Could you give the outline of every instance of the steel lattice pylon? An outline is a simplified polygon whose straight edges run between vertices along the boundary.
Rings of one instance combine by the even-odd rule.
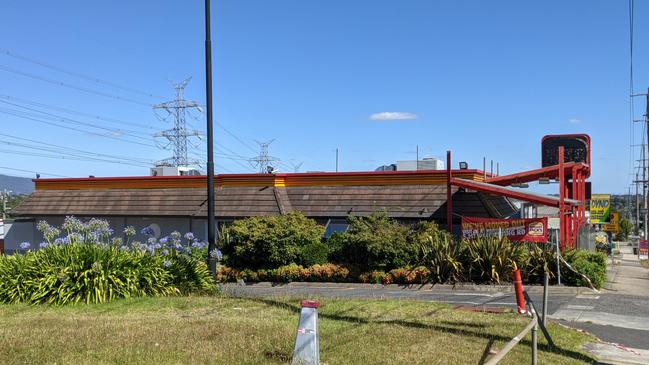
[[[170,101],[154,105],[154,110],[162,110],[167,112],[167,115],[159,118],[163,120],[173,119],[174,125],[172,129],[165,130],[155,134],[155,138],[165,138],[169,143],[162,148],[173,149],[173,156],[157,162],[157,166],[174,166],[178,167],[183,166],[200,165],[199,161],[188,158],[188,139],[191,137],[199,137],[200,133],[196,130],[188,129],[186,118],[189,110],[195,109],[201,111],[200,103],[184,99],[184,90],[191,79],[191,77],[182,82],[173,84],[176,92],[175,98]]]

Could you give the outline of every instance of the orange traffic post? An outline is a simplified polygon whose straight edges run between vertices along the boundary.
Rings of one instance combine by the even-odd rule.
[[[527,312],[526,307],[525,301],[523,293],[523,287],[521,274],[520,269],[516,269],[513,271],[514,281],[513,279],[515,289],[517,304],[517,311],[522,314]]]

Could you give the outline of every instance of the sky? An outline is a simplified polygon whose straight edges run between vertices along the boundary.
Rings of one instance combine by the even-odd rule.
[[[255,172],[248,160],[259,152],[258,142],[272,141],[268,154],[281,159],[278,170],[291,173],[300,163],[299,171],[334,171],[337,148],[340,171],[366,171],[400,160],[414,159],[417,145],[421,156],[444,158],[447,150],[452,150],[455,161],[467,161],[470,168],[482,168],[483,157],[498,163],[501,175],[540,167],[540,141],[545,134],[586,133],[592,137],[592,173],[593,193],[625,193],[629,185],[632,160],[640,157],[637,151],[631,156],[629,144],[640,142],[641,124],[631,127],[629,14],[627,1],[525,1],[338,0],[320,1],[279,0],[212,0],[212,31],[216,172]],[[0,173],[22,176],[128,176],[148,174],[148,164],[173,155],[155,133],[173,126],[151,107],[174,98],[173,83],[192,77],[185,90],[185,97],[205,105],[204,28],[203,1],[4,1],[0,10]],[[644,93],[649,85],[649,21],[641,14],[649,14],[649,2],[635,2],[633,92]],[[205,137],[191,140],[189,157],[205,160]],[[205,132],[205,115],[197,110],[188,116],[190,127]],[[645,105],[643,98],[635,98],[634,118],[641,119]]]

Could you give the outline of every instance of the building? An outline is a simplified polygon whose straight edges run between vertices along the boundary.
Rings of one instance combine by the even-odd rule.
[[[346,228],[346,216],[365,216],[384,209],[389,216],[405,223],[412,223],[422,220],[431,220],[446,225],[446,198],[447,188],[446,171],[390,171],[368,172],[247,174],[224,174],[215,176],[215,214],[219,225],[250,216],[285,214],[292,211],[298,211],[326,226],[326,235]],[[165,236],[175,230],[183,232],[191,231],[202,237],[207,237],[206,176],[145,176],[131,177],[35,179],[35,192],[14,210],[16,220],[6,235],[6,250],[11,253],[21,241],[41,242],[42,237],[35,227],[41,219],[59,226],[65,217],[71,215],[84,219],[99,217],[107,219],[116,232],[121,232],[125,226],[134,226],[139,232],[141,228],[151,227],[158,236]],[[505,218],[515,213],[516,209],[508,198],[452,187],[454,225],[459,226],[461,216]],[[485,175],[481,170],[453,170],[453,177],[482,182]]]
[[[429,170],[445,170],[444,162],[442,160],[430,157],[426,157],[420,160],[403,160],[397,161],[396,166],[396,171],[406,171]]]

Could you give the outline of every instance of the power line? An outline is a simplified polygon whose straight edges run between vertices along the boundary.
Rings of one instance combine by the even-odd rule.
[[[114,136],[99,133],[68,126],[59,124],[55,122],[47,121],[33,117],[23,111],[11,109],[6,109],[0,108],[0,112],[5,114],[12,115],[19,118],[30,120],[41,123],[57,127],[71,130],[82,133],[89,134],[100,137],[105,138],[116,140],[123,142],[149,147],[157,147],[152,144],[148,144],[124,139]]]
[[[104,117],[89,113],[82,112],[75,110],[46,104],[22,98],[19,98],[7,95],[0,94],[0,98],[2,98],[13,101],[38,107],[64,112],[69,114],[73,114],[87,117],[99,120],[110,123],[126,125],[130,127],[134,127],[151,130],[155,130],[154,126],[120,120],[120,119]]]
[[[14,171],[22,172],[26,172],[33,173],[39,175],[44,175],[58,177],[62,177],[64,178],[68,176],[42,172],[30,170],[20,169],[2,166],[0,166],[0,169]]]
[[[0,133],[0,136],[6,137],[17,140],[35,143],[46,146],[52,147],[59,150],[54,150],[50,149],[47,151],[62,152],[71,151],[74,153],[79,153],[91,156],[112,158],[113,159],[121,159],[127,161],[142,163],[152,164],[152,160],[140,159],[116,155],[113,155],[87,151],[70,147],[58,145],[50,143],[27,138],[19,137],[3,133]],[[26,148],[34,148],[38,149],[40,147],[29,146]],[[0,141],[0,142],[4,143],[9,141]]]
[[[148,165],[130,163],[128,162],[113,160],[108,160],[96,158],[86,157],[81,157],[51,154],[40,153],[0,149],[0,152],[4,153],[17,155],[22,156],[28,156],[48,158],[69,160],[82,161],[94,161],[110,163],[128,165],[140,167],[148,167]]]
[[[11,73],[34,79],[55,85],[77,90],[96,95],[131,103],[149,107],[151,106],[151,104],[129,98],[121,96],[103,92],[82,87],[51,79],[46,77],[41,76],[18,70],[12,68],[4,65],[0,65],[0,70]]]
[[[147,135],[147,134],[139,131],[135,131],[121,128],[117,129],[82,121],[51,113],[18,104],[12,103],[4,100],[0,100],[0,103],[3,103],[17,107],[49,116],[50,117],[57,121],[90,127],[104,130],[118,134],[128,135],[137,138],[145,140],[150,141],[152,136],[148,135],[148,138],[140,135]]]
[[[1,49],[0,53],[10,57],[34,64],[75,77],[100,84],[101,84],[115,88],[153,98],[164,99],[164,97],[155,95],[151,93],[142,91],[131,87],[123,86],[113,82],[90,76],[85,75],[74,71],[72,71],[37,60],[26,57],[26,56],[17,54],[6,49]]]

